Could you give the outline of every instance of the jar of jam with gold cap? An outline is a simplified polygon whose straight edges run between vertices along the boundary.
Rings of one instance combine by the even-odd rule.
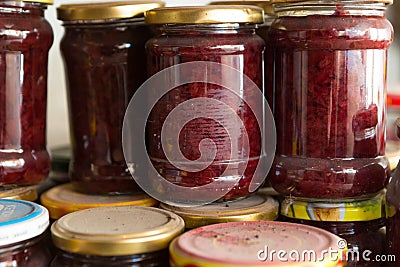
[[[49,266],[54,255],[54,251],[50,241],[48,232],[46,230],[49,224],[49,217],[48,212],[44,207],[32,202],[20,200],[0,199],[0,266],[10,267],[15,266],[35,267],[42,266]]]
[[[110,207],[92,208],[71,213],[62,217],[53,224],[51,228],[53,243],[60,250],[50,266],[55,267],[63,266],[100,267],[105,266],[125,267],[138,266],[136,267],[159,266],[168,267],[168,248],[170,241],[184,231],[184,222],[179,216],[167,211],[150,207],[124,206],[126,207]]]
[[[1,34],[0,43],[0,180],[0,191],[5,191],[19,187],[36,185],[43,181],[47,176],[50,170],[50,157],[46,147],[46,122],[48,53],[53,41],[53,32],[51,26],[44,16],[47,6],[52,4],[53,0],[17,0],[15,1],[0,1],[0,30]]]
[[[205,189],[201,194],[205,200],[231,200],[243,198],[249,195],[262,185],[265,179],[265,174],[256,173],[258,165],[269,161],[262,147],[262,127],[255,114],[257,110],[262,112],[264,107],[262,94],[263,76],[263,54],[265,47],[264,40],[255,33],[256,25],[264,23],[264,12],[260,7],[245,5],[208,5],[206,6],[174,7],[156,8],[145,13],[145,22],[158,28],[158,34],[146,43],[149,76],[171,69],[181,69],[183,74],[176,72],[174,77],[162,76],[165,80],[160,84],[168,84],[172,81],[183,79],[189,80],[172,88],[157,101],[151,110],[147,124],[148,153],[152,164],[160,176],[174,185],[193,188],[198,186]],[[169,115],[181,113],[180,118],[191,118],[187,124],[181,124],[182,119],[170,120]],[[155,98],[159,90],[148,91],[149,100]],[[174,192],[176,199],[186,200],[186,196],[180,196]],[[215,199],[215,192],[220,193],[219,199]],[[168,190],[163,187],[155,190]]]
[[[144,45],[153,35],[149,27],[144,24],[143,14],[146,10],[163,6],[163,2],[157,1],[120,1],[118,2],[96,2],[81,4],[65,4],[58,7],[57,12],[58,19],[63,21],[65,32],[60,45],[65,64],[70,125],[72,155],[69,168],[69,176],[76,189],[84,193],[93,194],[126,194],[138,191],[138,187],[132,178],[124,159],[122,147],[122,125],[126,107],[130,99],[139,86],[146,80],[146,61]]]
[[[75,190],[71,183],[61,184],[46,191],[40,196],[40,200],[43,206],[44,206],[49,210],[50,218],[54,220],[58,219],[67,214],[77,211],[85,209],[98,207],[119,206],[154,206],[159,205],[157,201],[142,192],[138,192],[133,194],[112,196],[108,195],[91,195],[80,193],[79,191]]]
[[[178,207],[172,206],[162,203],[160,204],[160,208],[170,211],[180,216],[185,222],[186,229],[191,229],[212,224],[228,222],[243,221],[272,221],[278,218],[279,210],[279,205],[278,201],[271,197],[261,193],[257,193],[244,199],[227,202],[218,202],[196,207]]]
[[[351,1],[339,0],[329,1],[273,0],[273,5],[277,18],[271,26],[270,39],[273,45],[275,66],[275,108],[274,113],[278,138],[275,159],[269,175],[271,184],[281,194],[307,198],[337,199],[362,196],[379,192],[387,185],[389,176],[389,162],[385,154],[386,84],[387,53],[393,38],[393,29],[386,17],[387,6],[392,4],[392,0],[372,0]]]
[[[383,189],[379,194],[366,196],[363,198],[335,200],[308,199],[291,197],[286,197],[281,204],[281,220],[291,222],[305,224],[321,228],[329,231],[337,235],[346,240],[349,251],[346,266],[353,267],[361,265],[367,267],[380,267],[382,263],[376,260],[376,256],[385,254],[385,236],[384,232],[385,220],[385,192]]]

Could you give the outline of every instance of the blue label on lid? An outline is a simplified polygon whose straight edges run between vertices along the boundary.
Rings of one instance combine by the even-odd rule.
[[[8,225],[15,224],[22,222],[27,221],[36,217],[43,213],[43,208],[36,204],[31,202],[20,200],[0,199],[0,227]]]

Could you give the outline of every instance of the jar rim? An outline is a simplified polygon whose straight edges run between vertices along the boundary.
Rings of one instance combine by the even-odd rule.
[[[174,7],[163,7],[145,11],[145,22],[148,24],[210,24],[233,23],[251,23],[260,24],[264,22],[264,12],[262,8],[256,6],[246,5],[209,5],[205,6],[196,6]]]
[[[80,4],[66,4],[60,5],[57,9],[57,19],[64,21],[81,21],[92,20],[121,19],[132,18],[140,16],[143,16],[144,12],[151,9],[161,7],[165,5],[165,3],[161,1],[153,0],[142,0],[140,1],[130,1],[108,2],[78,3]]]
[[[270,0],[249,1],[237,0],[225,0],[220,1],[214,1],[208,4],[213,5],[253,5],[259,7],[263,9],[265,14],[274,14],[274,10],[272,5],[272,1]]]

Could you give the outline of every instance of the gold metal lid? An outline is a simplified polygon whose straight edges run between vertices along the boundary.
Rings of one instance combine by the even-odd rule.
[[[278,201],[271,197],[264,194],[256,194],[245,199],[229,202],[219,202],[197,207],[176,207],[165,204],[160,204],[160,207],[164,209],[172,212],[178,215],[184,219],[186,227],[190,229],[217,223],[241,221],[269,221],[274,220],[278,217],[279,207]]]
[[[23,187],[2,191],[0,191],[0,198],[11,199],[21,200],[32,201],[36,201],[38,197],[37,189],[36,186],[26,186],[28,187]]]
[[[139,193],[128,195],[118,195],[114,196],[100,195],[91,195],[83,194],[74,190],[71,183],[67,183],[52,188],[42,194],[40,198],[41,203],[49,210],[50,218],[57,219],[65,215],[75,211],[98,207],[115,206],[126,206],[130,205],[139,206],[155,206],[159,202],[144,193]]]
[[[66,4],[62,5],[57,8],[57,18],[64,21],[87,20],[121,19],[128,18],[132,18],[138,16],[142,16],[145,11],[155,8],[162,7],[165,5],[163,1],[150,1],[142,0],[140,1],[109,2],[86,3],[78,4]]]
[[[39,3],[51,5],[53,4],[53,0],[22,0],[22,2],[26,2]]]
[[[269,0],[251,1],[253,0],[245,1],[247,0],[237,1],[228,0],[226,1],[214,1],[209,4],[212,5],[248,5],[257,6],[263,9],[265,14],[274,14],[274,10],[272,6],[272,2]]]
[[[145,22],[148,24],[207,24],[230,23],[263,23],[264,19],[264,14],[263,9],[254,6],[240,5],[210,5],[206,6],[167,7],[150,10],[145,12]]]
[[[63,250],[77,254],[103,256],[116,256],[131,255],[151,252],[167,248],[171,240],[184,231],[184,222],[180,217],[171,212],[151,207],[123,206],[125,207],[105,207],[88,209],[71,213],[62,217],[54,223],[51,228],[52,238],[55,246]]]

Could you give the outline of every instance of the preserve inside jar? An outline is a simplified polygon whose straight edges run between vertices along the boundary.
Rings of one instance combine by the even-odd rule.
[[[186,187],[198,187],[216,182],[223,184],[237,178],[238,182],[233,188],[226,188],[226,193],[221,193],[221,199],[236,199],[250,195],[249,186],[256,168],[264,156],[261,146],[261,130],[251,106],[259,103],[256,95],[244,86],[236,93],[220,85],[229,79],[240,84],[246,75],[258,88],[262,88],[263,78],[262,74],[264,42],[255,32],[255,25],[263,22],[263,12],[260,8],[248,6],[236,6],[210,5],[202,7],[175,7],[155,9],[145,13],[146,23],[157,26],[159,34],[146,43],[149,77],[169,67],[191,62],[211,62],[221,64],[237,70],[239,74],[234,77],[220,71],[214,72],[207,68],[195,67],[184,71],[185,78],[196,82],[192,82],[172,88],[154,105],[149,117],[146,134],[149,156],[154,167],[161,176],[173,184]],[[178,151],[190,162],[185,165],[188,169],[179,168],[169,160],[168,152]],[[218,107],[211,105],[211,99],[222,102],[244,123],[240,126],[227,116],[222,103]],[[186,124],[180,125],[180,120],[167,120],[168,116],[177,110],[185,115],[194,114]],[[195,103],[198,99],[207,99],[206,104],[193,104],[199,106],[198,110],[186,104],[191,101]],[[163,144],[162,137],[166,124],[171,131],[166,133],[167,145]],[[169,148],[177,136],[179,140],[174,150]],[[149,92],[149,99],[154,99],[153,92]],[[210,164],[203,168],[199,167],[206,162]],[[208,197],[209,192],[204,192],[204,198]],[[248,137],[248,145],[246,145],[246,133]],[[221,190],[212,187],[211,191]],[[262,177],[259,181],[264,181],[265,177]],[[232,146],[237,148],[232,151]],[[262,182],[255,186],[261,186]],[[256,108],[262,109],[261,105]]]
[[[387,193],[386,197],[387,201],[387,210],[386,214],[387,218],[386,231],[386,254],[395,256],[395,261],[385,263],[387,267],[397,267],[400,259],[400,249],[399,251],[400,243],[400,170],[398,165],[395,171],[394,171],[390,182],[387,188]]]
[[[46,230],[49,224],[49,218],[47,210],[39,205],[31,202],[19,200],[0,199],[0,266],[24,266],[28,267],[49,266],[51,260],[54,252],[50,241],[49,234]]]
[[[287,2],[276,1],[275,8],[277,18],[271,27],[270,37],[275,51],[275,104],[274,116],[276,121],[278,141],[275,160],[270,175],[271,183],[278,192],[295,196],[314,198],[334,198],[353,197],[378,192],[388,183],[389,164],[385,154],[385,107],[387,51],[393,37],[393,28],[385,16],[386,5],[390,1],[380,1],[353,3],[345,1],[314,2],[310,1],[305,4],[301,1]]]
[[[14,187],[34,185],[39,183],[47,177],[50,169],[50,157],[46,147],[47,69],[48,53],[53,41],[53,32],[51,27],[44,17],[44,12],[48,4],[52,4],[52,1],[41,1],[0,1],[0,29],[1,33],[0,48],[0,185],[0,190],[8,190]]]
[[[111,266],[120,266],[124,267],[133,266],[142,267],[153,266],[168,267],[168,246],[170,241],[182,232],[184,228],[184,222],[180,217],[170,212],[155,208],[127,206],[123,207],[105,207],[82,210],[65,215],[54,223],[51,228],[53,241],[59,252],[50,265],[54,267],[65,266],[83,266],[88,267]]]
[[[379,194],[360,199],[324,200],[295,198],[291,197],[286,197],[282,203],[280,220],[290,222],[304,224],[324,229],[346,240],[348,248],[348,252],[346,254],[347,266],[351,267],[355,266],[376,267],[382,266],[381,262],[376,261],[378,255],[385,255],[385,235],[384,231],[385,221],[385,191],[381,191]]]
[[[124,159],[122,147],[122,125],[126,107],[130,99],[136,90],[146,79],[146,62],[144,44],[152,35],[150,28],[143,23],[143,11],[164,5],[158,1],[127,1],[125,2],[106,2],[86,4],[69,4],[58,7],[58,18],[63,21],[65,33],[61,43],[61,51],[64,59],[67,82],[72,156],[69,169],[69,176],[76,189],[84,193],[95,194],[119,194],[136,192],[138,188],[129,172]]]
[[[325,230],[310,226],[291,223],[277,222],[231,222],[210,225],[191,230],[183,234],[174,240],[170,246],[170,254],[171,266],[177,267],[198,266],[228,267],[263,266],[327,266],[336,267],[345,266],[345,262],[342,261],[346,248],[338,248],[338,242],[342,239],[337,236]],[[304,255],[304,251],[315,251],[314,259],[302,259],[299,255]],[[322,256],[328,249],[334,251],[331,256]],[[298,251],[297,256],[290,251]]]

